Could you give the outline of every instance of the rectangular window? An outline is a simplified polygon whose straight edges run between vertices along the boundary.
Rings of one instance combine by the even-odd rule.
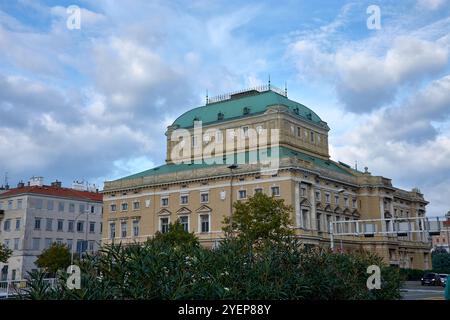
[[[39,249],[40,251],[40,238],[33,238],[32,243],[32,250],[38,251]]]
[[[70,203],[69,206],[69,211],[70,213],[74,213],[75,211],[75,204],[74,203]]]
[[[54,209],[54,202],[52,200],[48,200],[47,203],[47,210],[49,211],[53,211]]]
[[[353,208],[356,208],[357,206],[357,200],[356,199],[352,199],[352,204]]]
[[[41,228],[41,218],[35,218],[35,224],[34,229],[36,230],[40,230]]]
[[[85,213],[85,204],[80,204],[79,207],[79,213],[81,214]]]
[[[71,250],[72,252],[73,241],[72,239],[67,239],[67,246],[70,252]]]
[[[19,238],[15,238],[14,241],[14,250],[19,250],[19,243],[20,239]]]
[[[4,242],[4,246],[9,249],[10,247],[10,240],[9,239],[5,239]]]
[[[278,196],[280,195],[280,191],[278,186],[273,186],[272,188],[271,186],[272,196]]]
[[[161,206],[163,207],[167,207],[169,204],[169,198],[167,197],[163,197],[165,198],[161,198]]]
[[[204,233],[209,232],[210,228],[209,215],[200,215],[200,220],[201,232]]]
[[[4,223],[4,231],[10,231],[11,223],[11,219],[6,219]]]
[[[35,206],[36,209],[42,209],[43,207],[43,200],[41,199],[36,199]]]
[[[302,228],[307,229],[309,229],[309,211],[307,210],[302,210]]]
[[[52,229],[53,219],[51,219],[47,218],[46,221],[46,231],[52,231]]]
[[[327,215],[326,218],[326,227],[328,232],[330,232],[330,229],[331,217],[332,219],[331,215]]]
[[[243,135],[246,139],[248,136],[248,128],[249,130],[248,126],[245,126],[243,127],[242,128]]]
[[[77,240],[76,249],[76,250],[78,253],[82,253],[86,251],[87,241],[81,240]]]
[[[89,227],[89,232],[91,233],[95,233],[95,222],[90,222]]]
[[[247,197],[246,192],[246,190],[239,190],[238,195],[239,195],[239,199],[245,199]]]
[[[139,222],[138,220],[134,220],[133,223],[133,236],[135,237],[139,236]]]
[[[128,203],[122,203],[121,206],[121,210],[123,211],[127,211],[128,209]]]
[[[200,198],[201,196],[201,201],[199,202],[204,203],[208,203],[209,199],[209,193],[201,193]]]
[[[189,217],[187,216],[180,216],[179,219],[180,224],[183,226],[184,231],[189,232]]]
[[[314,132],[312,130],[310,133],[310,142],[313,143],[315,142],[314,136]]]
[[[140,202],[138,201],[134,201],[133,204],[133,209],[135,210],[139,210],[140,208]]]
[[[90,209],[90,213],[93,214],[95,213],[95,206],[93,205],[91,205]]]
[[[13,200],[9,200],[8,203],[8,210],[12,210],[13,208]]]
[[[181,195],[180,198],[180,203],[183,204],[188,204],[188,195]]]
[[[126,238],[127,236],[127,222],[121,222],[121,236],[122,238]]]
[[[297,136],[300,137],[301,137],[301,127],[297,127]]]
[[[306,195],[306,188],[305,187],[301,187],[300,192],[302,197],[305,197]]]
[[[116,235],[115,224],[116,223],[110,223],[110,239],[114,239]]]
[[[160,229],[161,233],[167,233],[169,228],[169,218],[165,217],[164,218],[160,218]]]
[[[84,221],[78,221],[77,224],[77,232],[83,232],[84,228]]]
[[[59,245],[62,245],[63,243],[63,239],[59,238],[57,238],[55,242]]]
[[[17,209],[22,209],[23,207],[23,200],[22,199],[18,199],[17,202]]]
[[[50,238],[45,238],[45,249],[46,249],[50,248],[52,243],[52,239]]]
[[[255,188],[254,191],[255,194],[259,193],[263,193],[263,189],[261,188]]]
[[[316,191],[315,194],[316,201],[321,201],[320,191]]]
[[[348,197],[345,197],[344,200],[345,206],[348,207],[349,205],[349,201]]]
[[[16,230],[20,230],[21,220],[19,217],[17,220],[16,218],[15,229]]]
[[[335,205],[338,205],[339,203],[339,196],[337,195],[335,195]]]
[[[74,220],[69,220],[68,223],[68,232],[74,232]]]
[[[89,243],[88,245],[88,249],[90,252],[94,252],[94,247],[95,241],[91,240],[87,243]]]
[[[63,228],[64,220],[59,219],[57,222],[57,231],[58,231],[62,232],[63,230]]]
[[[330,203],[330,194],[328,193],[325,194],[326,202],[326,203]]]
[[[60,212],[64,212],[65,206],[64,202],[59,202],[58,205],[58,211]]]
[[[115,212],[117,209],[117,208],[116,204],[111,204],[110,209],[111,212]]]

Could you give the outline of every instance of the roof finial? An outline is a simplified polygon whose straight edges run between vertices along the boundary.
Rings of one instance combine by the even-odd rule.
[[[270,75],[269,73],[268,80],[268,88],[270,91],[271,87],[271,84]]]
[[[210,103],[209,102],[208,91],[206,88],[206,104]]]
[[[285,81],[285,90],[284,88],[285,97],[287,97],[288,96],[287,91],[287,81]]]

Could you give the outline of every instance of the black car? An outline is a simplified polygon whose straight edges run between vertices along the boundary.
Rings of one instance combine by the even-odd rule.
[[[441,284],[441,279],[439,274],[435,273],[426,273],[421,279],[421,284],[423,285],[436,286],[440,286]]]

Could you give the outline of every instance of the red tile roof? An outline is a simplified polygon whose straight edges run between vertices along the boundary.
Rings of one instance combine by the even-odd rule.
[[[74,200],[80,200],[84,201],[88,200],[92,201],[101,202],[103,201],[103,196],[101,193],[85,191],[81,191],[68,188],[49,186],[23,186],[25,187],[11,189],[5,192],[0,194],[0,199],[18,195],[27,194],[33,194],[73,199]]]

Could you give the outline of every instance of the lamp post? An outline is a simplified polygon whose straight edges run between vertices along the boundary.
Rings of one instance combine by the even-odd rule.
[[[231,170],[230,192],[230,218],[232,214],[233,194],[233,182],[234,174],[233,170],[237,169],[239,165],[233,164],[227,167]]]

